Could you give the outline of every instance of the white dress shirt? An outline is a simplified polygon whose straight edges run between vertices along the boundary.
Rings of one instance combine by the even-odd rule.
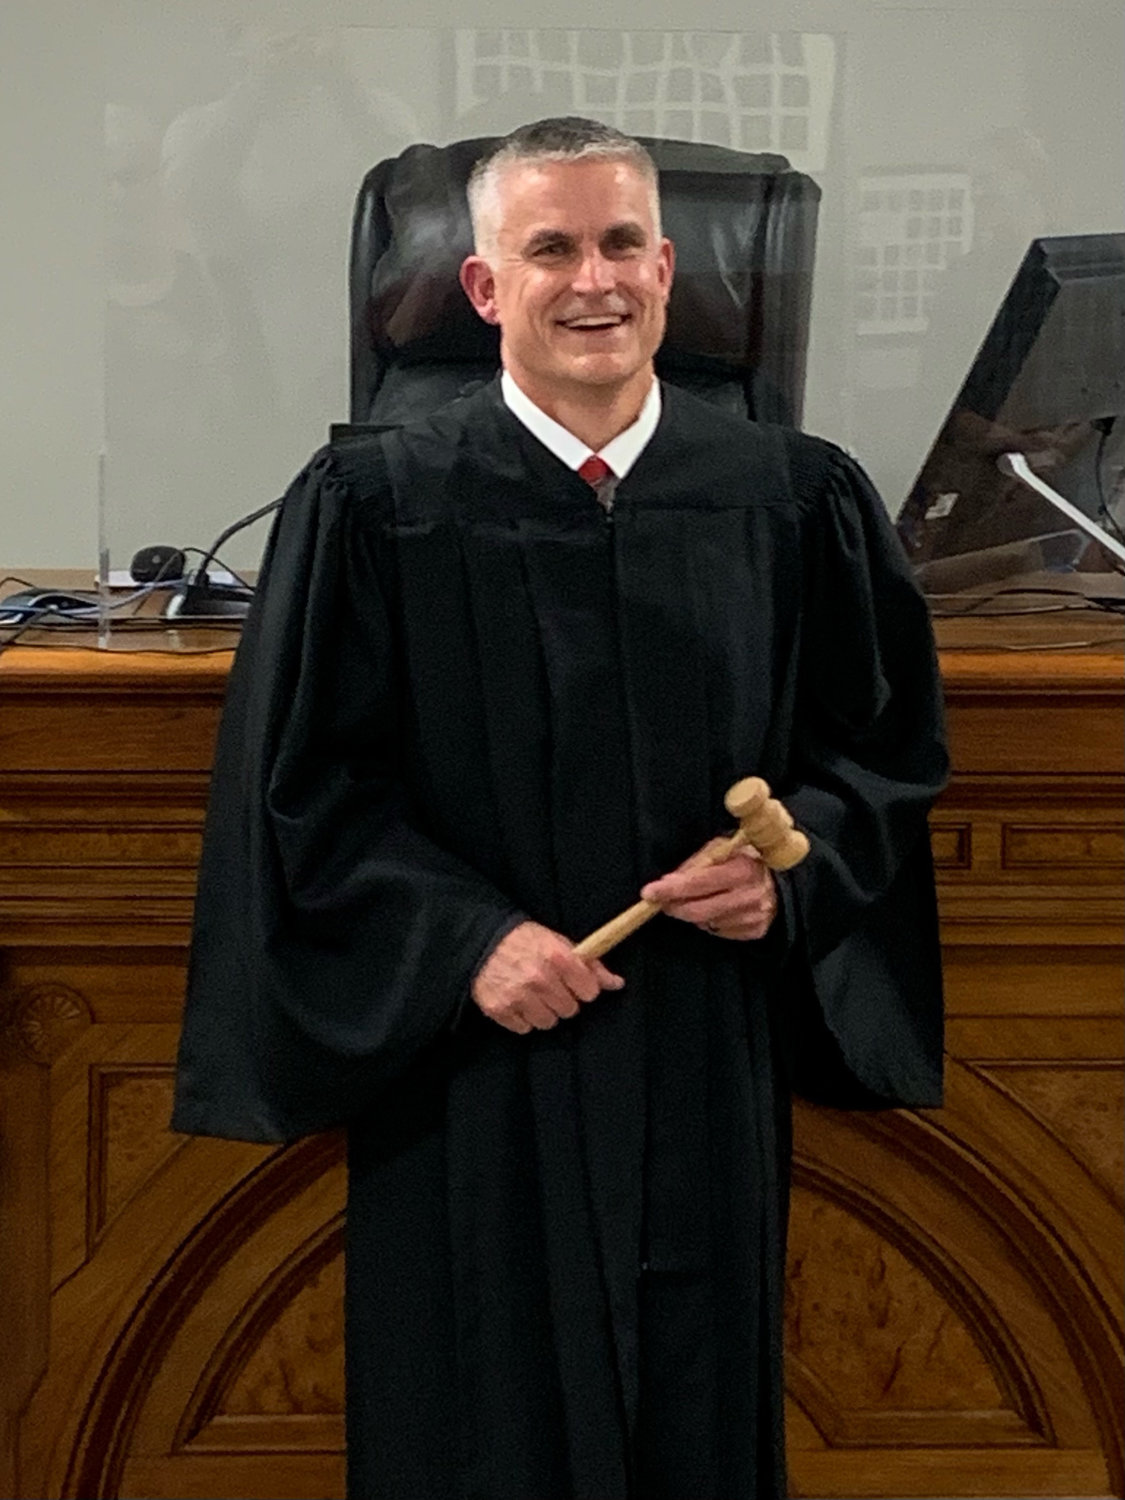
[[[587,445],[539,408],[520,388],[505,369],[501,375],[501,389],[505,404],[523,425],[566,466],[576,471],[594,453]],[[596,454],[606,462],[618,480],[623,479],[635,463],[655,432],[661,412],[660,384],[654,377],[638,418]]]

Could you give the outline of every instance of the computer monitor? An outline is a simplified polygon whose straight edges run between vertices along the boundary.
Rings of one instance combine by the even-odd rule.
[[[1125,552],[1120,536],[1125,510],[1122,457],[1125,440],[1125,233],[1044,238],[1032,241],[899,516],[898,529],[924,589],[939,593],[1037,570],[1082,568],[1103,571]],[[1064,500],[1064,508],[1046,497],[1049,492]]]

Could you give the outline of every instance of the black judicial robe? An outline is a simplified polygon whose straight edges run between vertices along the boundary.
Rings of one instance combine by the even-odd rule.
[[[940,1093],[940,975],[926,814],[946,775],[938,679],[926,611],[882,506],[856,465],[826,442],[731,417],[670,386],[654,439],[618,488],[612,514],[506,410],[494,383],[413,427],[320,452],[293,484],[276,525],[232,676],[221,732],[201,872],[174,1125],[181,1130],[272,1142],[343,1124],[350,1128],[347,1299],[349,1494],[367,1500],[637,1500],[638,1280],[667,1273],[711,1286],[716,1312],[697,1332],[709,1374],[705,1494],[675,1500],[774,1500],[784,1494],[780,1336],[790,1089],[840,1105],[937,1104]],[[734,943],[660,916],[608,958],[627,981],[552,1030],[519,1037],[486,1020],[467,997],[473,974],[502,935],[528,916],[577,939],[634,900],[640,887],[728,825],[723,792],[745,774],[763,774],[812,840],[809,860],[781,879],[782,916],[762,943]]]

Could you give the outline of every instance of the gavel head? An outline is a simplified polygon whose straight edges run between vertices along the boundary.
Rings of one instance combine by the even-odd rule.
[[[795,830],[792,816],[784,805],[772,798],[768,784],[760,778],[752,777],[740,781],[730,788],[725,798],[726,809],[739,821],[739,830],[734,839],[755,846],[771,869],[786,870],[801,862],[809,853],[809,842],[805,834]]]
[[[770,788],[764,780],[758,777],[749,777],[741,780],[730,787],[724,799],[724,803],[728,812],[741,823],[763,807],[770,798]]]

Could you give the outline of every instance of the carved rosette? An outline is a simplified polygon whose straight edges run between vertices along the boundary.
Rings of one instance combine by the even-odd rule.
[[[68,1050],[76,1038],[92,1021],[91,1010],[85,998],[77,991],[61,983],[44,983],[29,987],[16,993],[0,1013],[0,1050],[26,1059],[41,1066],[49,1067]]]

